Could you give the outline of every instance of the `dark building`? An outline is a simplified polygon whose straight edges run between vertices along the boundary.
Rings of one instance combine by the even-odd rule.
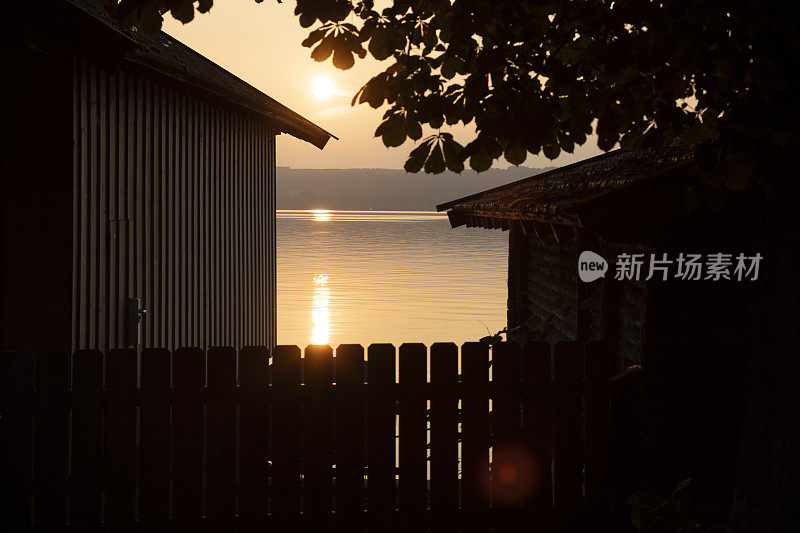
[[[332,135],[162,32],[151,36],[135,29],[123,32],[102,9],[85,0],[17,2],[3,24],[2,43],[3,80],[0,99],[3,115],[0,162],[2,185],[2,349],[107,349],[126,346],[165,347],[227,345],[272,345],[276,342],[275,136],[284,132],[322,148]]]
[[[735,474],[748,334],[748,307],[758,284],[751,281],[754,272],[737,282],[737,255],[745,254],[748,268],[754,263],[755,225],[752,206],[747,199],[730,197],[722,207],[691,210],[687,205],[687,189],[696,178],[694,154],[676,146],[662,154],[616,151],[440,205],[438,210],[447,210],[452,225],[509,230],[508,325],[518,333],[550,340],[608,340],[617,353],[617,372],[641,368],[643,423],[640,470],[641,488],[669,493],[681,480],[692,475],[707,497],[717,503],[729,502]],[[678,277],[678,258],[699,253],[705,262],[720,253],[730,254],[729,279],[714,280],[705,269],[698,279]],[[609,262],[605,277],[586,283],[578,278],[579,255],[584,251],[594,251]],[[643,260],[639,276],[616,276],[619,265],[635,255]],[[648,281],[651,258],[662,259],[669,259],[667,280],[658,269]]]

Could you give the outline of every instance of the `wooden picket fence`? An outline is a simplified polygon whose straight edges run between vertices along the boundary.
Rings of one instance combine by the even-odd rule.
[[[444,531],[589,531],[605,529],[612,506],[609,389],[614,361],[605,343],[563,342],[552,348],[546,343],[484,345],[479,343],[419,345],[372,344],[366,351],[358,345],[322,346],[308,346],[303,357],[297,346],[277,346],[271,354],[263,347],[196,349],[161,349],[94,351],[3,354],[0,381],[0,493],[0,523],[20,528],[123,529],[195,528],[359,531],[363,530]]]

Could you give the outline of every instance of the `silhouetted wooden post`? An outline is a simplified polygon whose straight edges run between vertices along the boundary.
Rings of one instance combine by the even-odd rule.
[[[260,531],[266,527],[268,512],[268,464],[269,414],[268,397],[269,375],[268,377],[269,354],[266,347],[244,347],[240,352],[239,376],[240,386],[240,449],[239,472],[239,512],[241,529],[248,531]]]
[[[295,530],[299,529],[300,498],[299,488],[300,476],[300,437],[301,425],[300,382],[300,349],[296,346],[277,346],[273,352],[272,433],[272,463],[271,508],[276,530]]]
[[[106,400],[104,430],[105,522],[115,530],[132,529],[134,522],[136,467],[137,411],[137,352],[131,349],[114,349],[109,351],[106,357]]]
[[[512,529],[521,522],[521,505],[526,496],[523,474],[529,456],[521,441],[521,353],[519,345],[505,342],[492,346],[492,380],[493,394],[492,433],[493,438],[492,447],[491,483],[492,501],[496,527]]]
[[[526,447],[533,455],[534,461],[530,468],[524,472],[525,480],[533,489],[532,495],[525,505],[525,527],[532,531],[551,531],[553,523],[553,506],[551,469],[552,457],[551,452],[553,429],[553,390],[551,376],[551,346],[546,342],[535,342],[524,345],[523,370],[524,377],[523,402],[523,441]]]
[[[141,476],[139,505],[140,509],[140,518],[148,530],[166,530],[169,517],[170,453],[170,352],[165,349],[143,349],[141,359],[141,407],[140,440]]]
[[[331,392],[333,373],[333,351],[329,345],[309,345],[305,351],[305,368],[304,372],[306,395],[303,407],[303,441],[304,491],[304,514],[307,520],[307,528],[316,531],[329,530],[332,503],[333,427],[332,429],[333,407]]]
[[[206,471],[206,515],[212,527],[228,532],[233,526],[235,503],[236,435],[236,351],[231,347],[214,347],[207,350],[207,448]]]
[[[458,347],[452,343],[436,343],[431,346],[430,364],[431,390],[431,413],[430,492],[432,519],[431,529],[435,531],[453,531],[457,529],[458,495],[458,427],[457,423],[458,407]]]
[[[33,355],[28,352],[5,352],[0,358],[0,429],[0,494],[0,519],[10,527],[22,529],[30,525],[31,520],[31,491],[32,477],[31,466],[33,418]]]
[[[70,522],[73,528],[88,530],[100,528],[100,501],[102,474],[101,430],[102,416],[103,356],[98,350],[80,350],[74,356],[72,420],[72,451],[70,489]]]
[[[198,348],[179,348],[173,354],[173,383],[174,389],[173,412],[173,515],[176,525],[180,528],[195,528],[199,526],[202,515],[203,451],[203,391],[205,380],[205,353]]]
[[[402,529],[413,530],[424,528],[427,505],[427,482],[426,403],[425,390],[427,378],[427,350],[424,344],[408,343],[401,346],[399,352],[399,417],[400,421],[399,438],[399,494],[400,524]]]
[[[37,526],[44,528],[64,527],[66,523],[66,501],[69,451],[68,431],[69,411],[68,397],[69,377],[69,354],[64,351],[45,351],[37,355],[35,367],[37,390],[36,421],[34,453],[34,497],[36,502],[35,519]]]
[[[365,409],[364,402],[364,349],[361,345],[343,344],[336,349],[335,370],[336,391],[335,406],[335,455],[336,473],[335,495],[336,531],[349,532],[362,531],[363,498],[364,490]]]
[[[395,491],[396,487],[395,461],[396,453],[395,424],[396,349],[390,344],[372,344],[368,350],[368,361],[367,448],[368,479],[367,490],[367,506],[370,531],[393,531],[395,527],[394,517],[396,501]]]
[[[585,358],[586,392],[586,447],[585,488],[588,522],[594,531],[606,531],[610,529],[609,521],[612,490],[610,480],[610,420],[609,381],[615,370],[615,354],[609,350],[607,342],[591,341],[586,346]]]
[[[488,345],[469,341],[462,346],[462,481],[462,506],[466,529],[480,531],[487,529],[489,505],[488,491],[489,487],[489,416],[488,393]]]
[[[580,391],[582,370],[581,366],[582,348],[578,342],[558,342],[554,349],[555,369],[554,393],[555,397],[554,446],[554,485],[556,516],[556,530],[560,533],[578,531],[581,526],[582,488],[582,451],[583,447],[582,430],[581,396]]]

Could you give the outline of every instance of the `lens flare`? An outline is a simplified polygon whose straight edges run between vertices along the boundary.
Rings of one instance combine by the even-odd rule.
[[[490,469],[491,479],[486,481],[488,486],[483,487],[487,495],[491,492],[491,497],[494,503],[499,506],[516,506],[520,505],[532,497],[542,487],[542,468],[540,463],[527,448],[517,443],[496,444],[492,449],[492,461]]]

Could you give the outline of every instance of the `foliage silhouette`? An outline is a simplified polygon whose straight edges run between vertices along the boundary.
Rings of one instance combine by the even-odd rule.
[[[474,170],[487,170],[501,157],[518,166],[532,153],[554,158],[583,144],[593,132],[601,149],[610,150],[618,143],[624,148],[663,148],[679,137],[688,147],[699,147],[705,176],[715,189],[745,190],[768,175],[755,169],[777,152],[797,149],[797,84],[781,74],[798,62],[797,17],[788,17],[777,2],[691,0],[679,3],[640,0],[567,2],[543,2],[472,0],[395,0],[379,12],[372,0],[297,0],[295,11],[303,28],[312,28],[302,45],[311,48],[311,58],[345,70],[367,55],[389,63],[385,70],[365,83],[353,98],[352,105],[388,106],[376,133],[388,147],[422,139],[424,126],[435,131],[412,150],[405,165],[407,172],[459,171],[467,160]],[[213,0],[94,0],[105,5],[123,23],[156,32],[167,12],[184,24],[212,8]],[[456,124],[475,125],[475,137],[463,147],[442,129]]]

